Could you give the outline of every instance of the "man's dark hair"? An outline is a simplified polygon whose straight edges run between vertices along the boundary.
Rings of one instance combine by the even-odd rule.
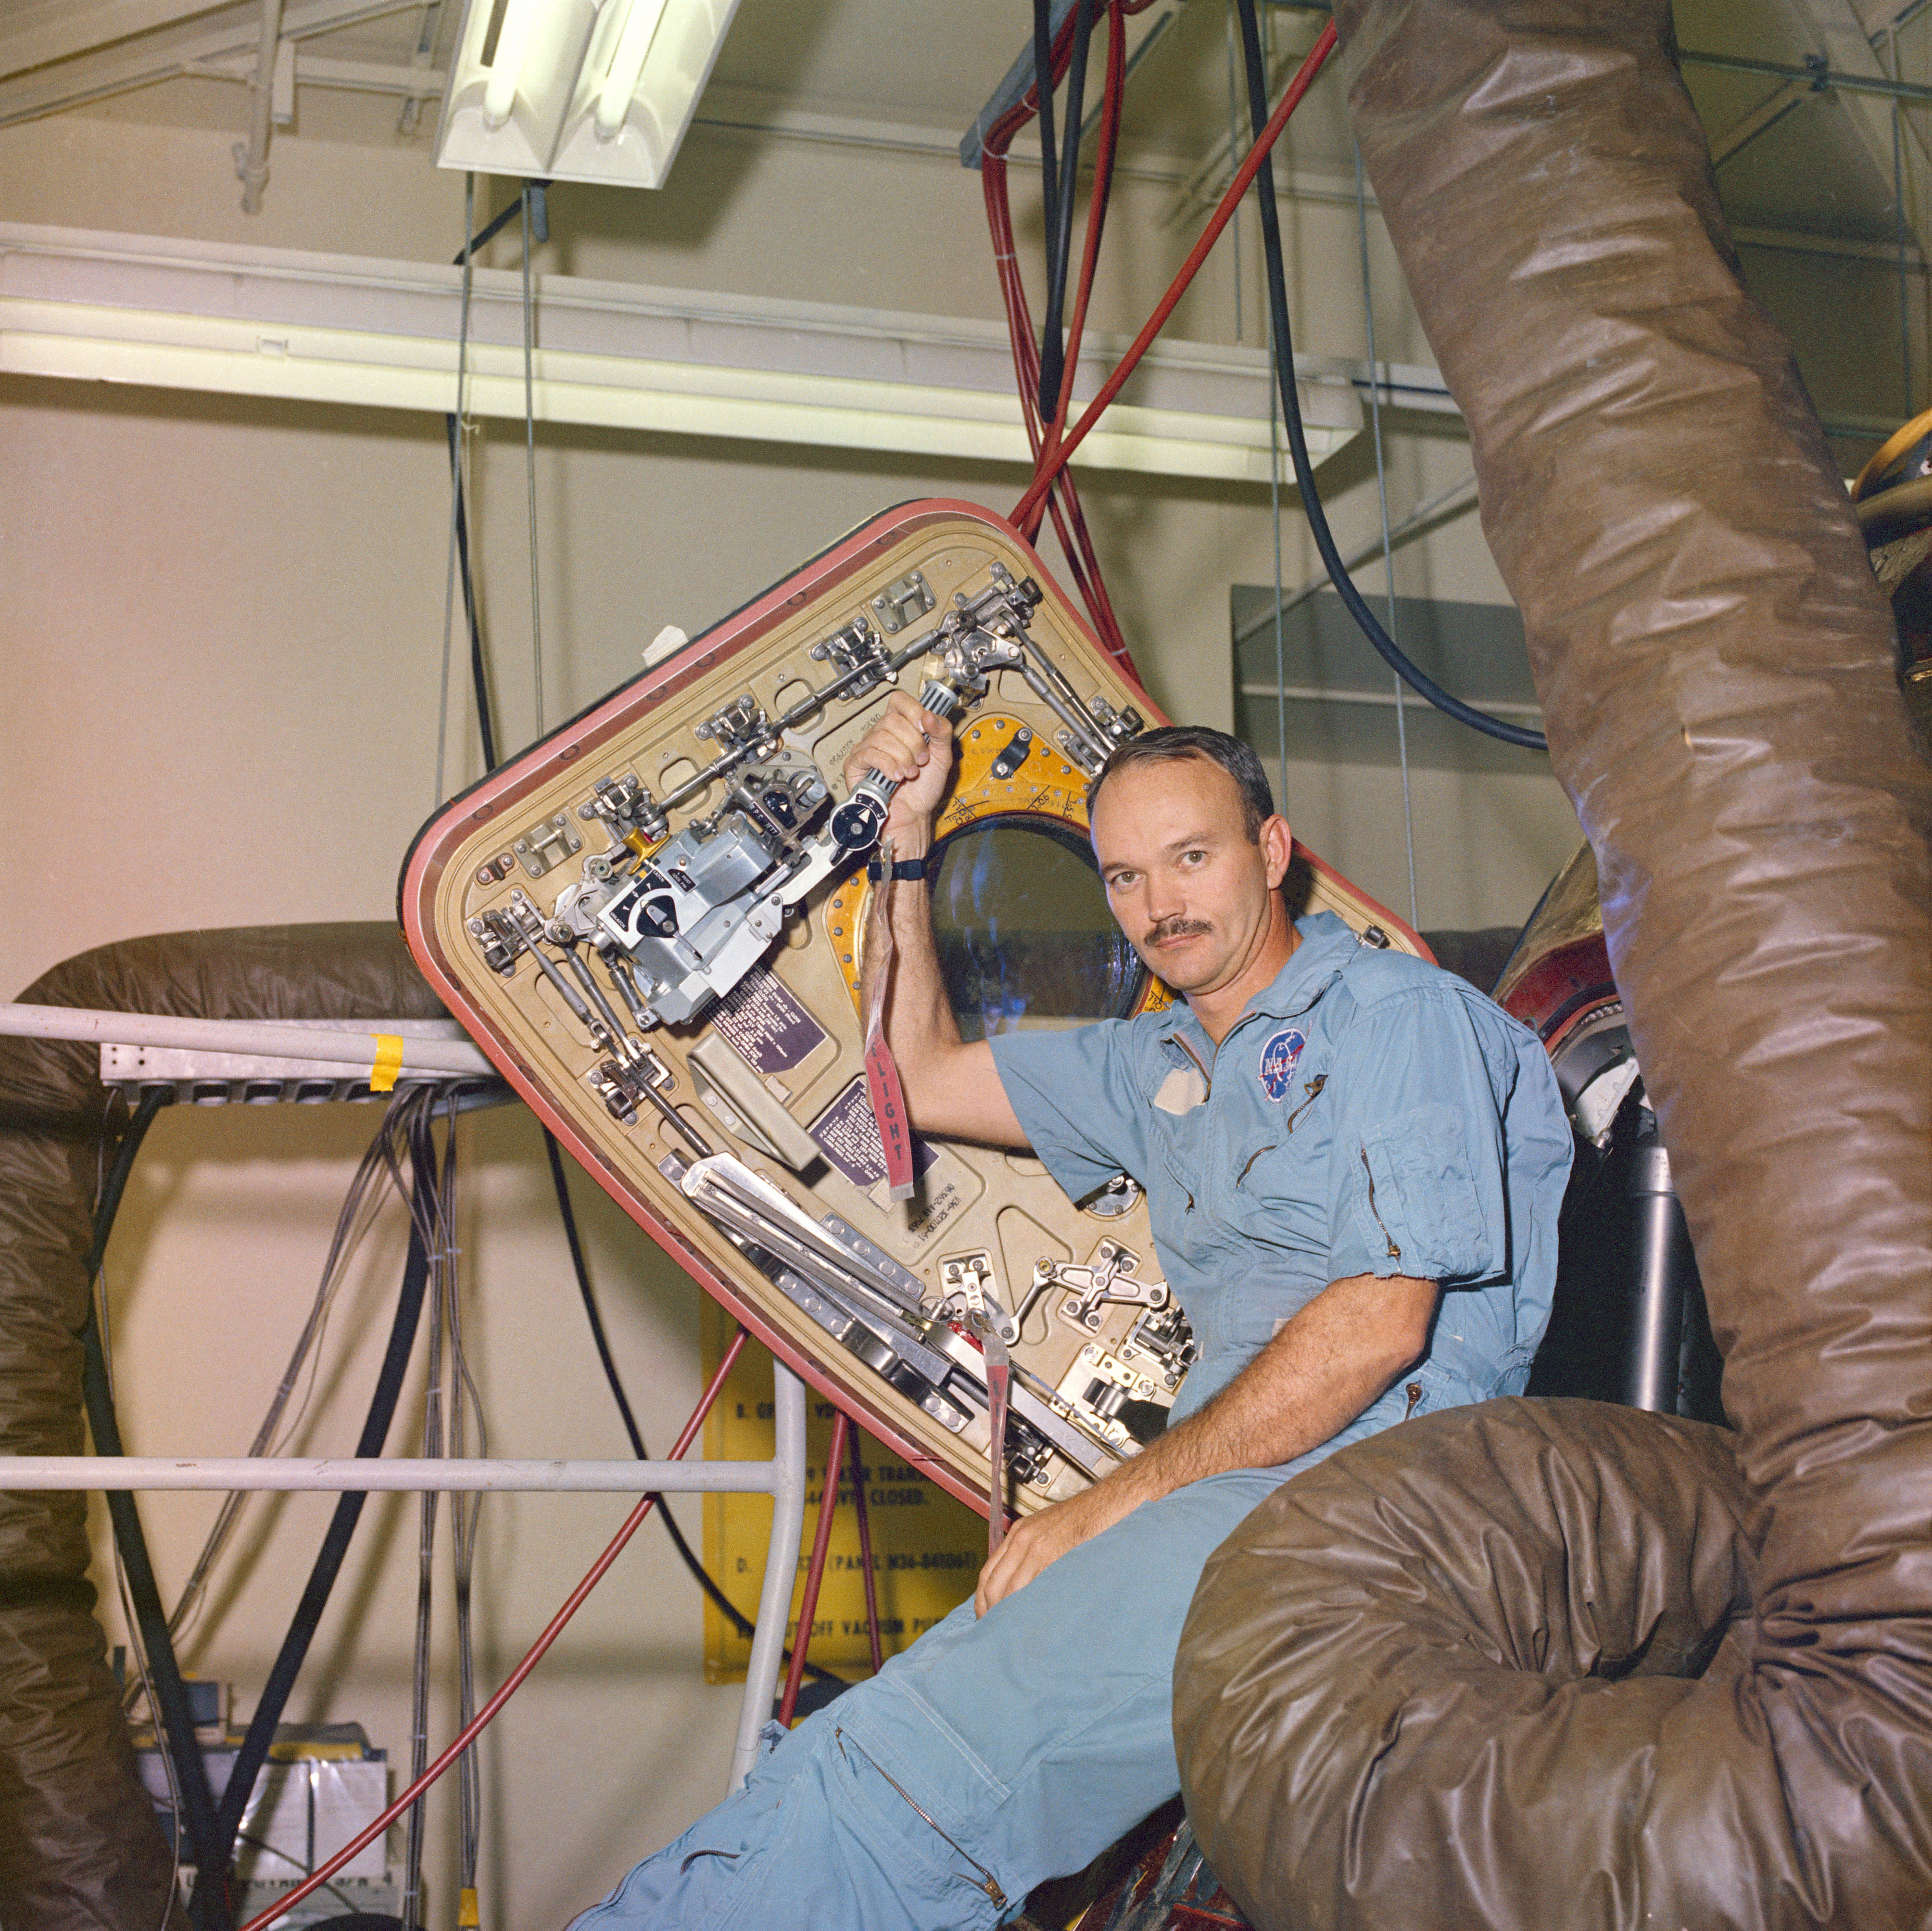
[[[1086,800],[1090,816],[1102,787],[1118,771],[1136,765],[1201,759],[1219,766],[1234,780],[1241,796],[1245,833],[1250,843],[1258,843],[1261,826],[1275,809],[1268,778],[1257,754],[1245,742],[1225,733],[1205,727],[1168,727],[1148,730],[1118,746],[1087,787]]]

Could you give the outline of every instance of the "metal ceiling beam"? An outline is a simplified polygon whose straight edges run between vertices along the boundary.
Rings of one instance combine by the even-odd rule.
[[[30,74],[0,83],[0,126],[14,124],[125,93],[178,76],[193,74],[201,64],[254,52],[260,38],[262,13],[259,4],[226,8],[217,19],[198,18],[138,35],[122,43],[80,55]],[[386,16],[415,10],[422,0],[299,0],[284,11],[282,37],[297,41]]]
[[[443,71],[434,67],[340,58],[312,52],[299,47],[293,49],[292,78],[296,87],[318,86],[349,91],[370,92],[421,100],[434,99],[441,95],[447,77]],[[197,63],[190,71],[198,77],[253,83],[256,67],[252,58],[237,54],[214,61]],[[283,120],[278,109],[278,124]]]
[[[0,28],[0,78],[68,58],[125,39],[217,10],[219,0],[50,0],[11,16]]]
[[[1932,257],[1932,160],[1915,118],[1903,111],[1905,102],[1921,99],[1932,103],[1932,89],[1894,79],[1887,73],[1851,0],[1785,0],[1790,16],[1824,58],[1826,67],[1834,76],[1846,120],[1882,180],[1891,180],[1894,172],[1894,132],[1897,135],[1901,222],[1924,256]]]
[[[1683,49],[1678,57],[1682,64],[1767,77],[1784,77],[1811,92],[1841,91],[1899,99],[1917,104],[1932,104],[1932,85],[1895,79],[1884,73],[1881,67],[1876,76],[1833,68],[1823,54],[1802,66],[1748,56]]]
[[[1780,121],[1810,97],[1814,88],[1810,82],[1794,79],[1786,81],[1723,132],[1710,138],[1709,149],[1713,167],[1720,166]]]

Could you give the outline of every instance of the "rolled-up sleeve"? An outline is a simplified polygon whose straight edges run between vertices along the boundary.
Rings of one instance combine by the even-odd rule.
[[[994,1035],[990,1042],[1002,1084],[1030,1146],[1070,1198],[1082,1199],[1123,1171],[1144,1180],[1148,1147],[1145,1103],[1135,1077],[1136,1043],[1127,1022],[1110,1021],[1064,1030],[1037,1030]]]
[[[1498,1013],[1493,1039],[1484,1037],[1485,1016],[1460,998],[1424,988],[1378,1000],[1359,1014],[1334,1069],[1340,1105],[1328,1181],[1332,1277],[1408,1276],[1457,1286],[1495,1281],[1510,1273],[1510,1235],[1503,1115],[1516,1063]]]

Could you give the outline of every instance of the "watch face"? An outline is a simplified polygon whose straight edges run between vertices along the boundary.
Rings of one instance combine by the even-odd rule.
[[[954,703],[958,755],[926,868],[946,988],[965,1036],[1126,1016],[1168,1003],[1112,923],[1086,841],[1085,784],[1112,745],[1160,718],[1102,651],[1034,552],[997,517],[958,502],[920,502],[890,511],[502,766],[430,819],[406,860],[400,904],[410,945],[434,987],[526,1101],[649,1237],[778,1355],[904,1459],[985,1511],[992,1459],[986,1359],[1004,1348],[1013,1364],[1005,1460],[1008,1505],[1023,1510],[1075,1493],[1157,1432],[1195,1356],[1184,1312],[1168,1295],[1138,1187],[1126,1178],[1075,1204],[1030,1157],[913,1137],[910,1198],[895,1198],[865,1063],[865,934],[878,893],[866,874],[884,797],[847,791],[842,766],[894,688]],[[1300,853],[1290,895],[1412,939],[1387,913]]]

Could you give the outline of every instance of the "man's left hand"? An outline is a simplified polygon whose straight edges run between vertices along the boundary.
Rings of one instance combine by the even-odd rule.
[[[982,1615],[996,1603],[1024,1586],[1054,1561],[1124,1517],[1135,1505],[1135,1498],[1113,1492],[1116,1483],[1110,1480],[1098,1483],[1083,1493],[1018,1521],[1007,1531],[998,1552],[981,1570],[974,1597],[976,1615]]]

